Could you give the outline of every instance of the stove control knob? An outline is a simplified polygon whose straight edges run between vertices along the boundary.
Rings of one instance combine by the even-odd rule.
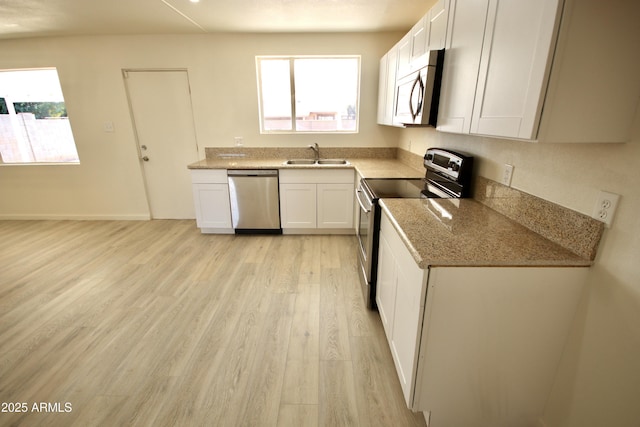
[[[448,166],[450,167],[448,168],[455,172],[459,171],[460,167],[458,164],[452,161],[451,161]]]
[[[427,161],[432,161],[433,159],[433,154],[427,154],[425,157]]]

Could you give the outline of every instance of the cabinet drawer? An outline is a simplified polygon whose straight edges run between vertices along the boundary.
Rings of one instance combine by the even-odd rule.
[[[281,169],[279,172],[279,183],[345,183],[349,184],[354,182],[354,170],[350,168],[348,169],[325,169],[321,170],[315,169]]]
[[[226,184],[228,183],[227,176],[227,171],[224,169],[191,169],[191,175],[192,183],[213,183]]]

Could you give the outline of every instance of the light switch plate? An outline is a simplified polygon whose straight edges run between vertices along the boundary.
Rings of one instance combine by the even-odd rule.
[[[107,121],[103,123],[103,131],[109,133],[114,132],[114,127],[113,122],[109,121]]]

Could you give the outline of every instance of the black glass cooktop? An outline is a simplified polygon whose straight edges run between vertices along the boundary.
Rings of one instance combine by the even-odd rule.
[[[420,198],[425,196],[420,195],[425,188],[425,180],[423,179],[386,178],[368,178],[364,180],[368,188],[371,192],[374,198]]]

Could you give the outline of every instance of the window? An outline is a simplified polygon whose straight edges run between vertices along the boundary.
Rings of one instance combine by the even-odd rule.
[[[80,163],[68,116],[56,68],[45,69],[15,70],[0,70],[0,162],[8,164],[56,163]]]
[[[323,132],[358,133],[358,116],[360,56],[320,57],[258,57],[256,59],[260,108],[261,133]]]

